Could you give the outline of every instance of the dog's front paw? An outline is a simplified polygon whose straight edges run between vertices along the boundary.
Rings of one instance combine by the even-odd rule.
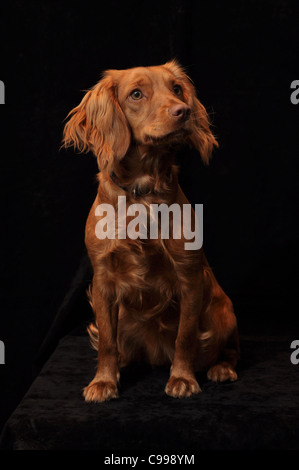
[[[165,390],[166,394],[172,397],[177,398],[182,398],[189,397],[193,394],[197,394],[201,392],[201,390],[196,380],[192,378],[188,378],[171,376],[168,381],[166,385]]]
[[[110,381],[92,381],[88,386],[84,388],[83,395],[86,402],[103,402],[118,397],[118,391],[117,386],[114,382]]]

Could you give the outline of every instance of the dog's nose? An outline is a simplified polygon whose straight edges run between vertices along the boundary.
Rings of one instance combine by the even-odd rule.
[[[187,120],[190,116],[191,110],[187,105],[183,104],[179,104],[172,106],[169,110],[169,114],[176,119],[183,121],[183,120]]]

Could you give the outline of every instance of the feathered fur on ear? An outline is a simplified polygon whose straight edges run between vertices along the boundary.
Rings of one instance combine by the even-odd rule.
[[[188,105],[190,106],[191,110],[190,122],[191,132],[189,139],[190,144],[200,152],[204,164],[208,164],[214,147],[218,147],[218,142],[211,131],[210,126],[211,126],[208,114],[205,108],[197,98],[195,89],[191,80],[180,65],[175,59],[166,63],[164,66],[180,80],[184,83],[187,92],[185,97]]]
[[[210,122],[208,114],[205,108],[196,97],[194,93],[193,104],[191,110],[191,128],[192,132],[189,138],[191,145],[199,151],[201,155],[202,159],[205,164],[208,164],[211,157],[214,146],[218,147],[219,145],[212,132],[210,128]]]
[[[111,172],[114,165],[115,159],[119,160],[124,157],[130,145],[131,137],[131,132],[125,116],[117,100],[115,92],[116,84],[113,78],[113,71],[107,71],[104,75],[103,79],[86,93],[80,104],[71,111],[68,116],[70,118],[64,128],[63,147],[73,147],[81,152],[85,152],[92,151],[97,158],[99,169]]]

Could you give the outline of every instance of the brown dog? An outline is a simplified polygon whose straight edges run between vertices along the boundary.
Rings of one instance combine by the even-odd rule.
[[[216,281],[202,249],[185,250],[185,237],[162,239],[159,226],[159,236],[154,239],[119,237],[98,239],[96,225],[104,217],[95,210],[101,204],[110,204],[115,210],[115,219],[118,217],[118,196],[126,196],[126,208],[133,204],[143,204],[148,213],[151,204],[177,204],[181,208],[188,202],[178,183],[174,152],[178,145],[189,143],[199,151],[204,162],[208,163],[213,147],[218,145],[211,131],[207,112],[196,97],[193,85],[177,62],[171,61],[161,66],[141,67],[125,70],[108,70],[103,77],[83,98],[80,104],[69,113],[70,118],[65,127],[63,144],[67,147],[71,146],[82,151],[92,151],[97,158],[100,171],[98,192],[86,224],[86,244],[94,272],[89,298],[95,314],[95,324],[90,326],[89,331],[93,344],[98,351],[98,367],[95,377],[84,390],[85,401],[101,402],[118,396],[119,368],[132,361],[145,360],[155,365],[171,364],[170,375],[165,390],[169,396],[183,398],[201,392],[195,376],[196,371],[206,369],[208,378],[214,381],[237,380],[237,375],[234,369],[239,356],[237,325],[231,302]],[[192,227],[195,227],[195,214],[192,210]],[[107,223],[115,224],[115,220],[109,219]],[[170,231],[174,222],[170,219]]]

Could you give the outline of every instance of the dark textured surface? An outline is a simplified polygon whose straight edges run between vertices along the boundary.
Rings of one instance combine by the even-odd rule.
[[[141,2],[136,0],[85,2],[74,0],[69,6],[60,1],[11,0],[1,3],[0,25],[1,79],[5,83],[6,105],[0,106],[1,176],[2,203],[1,214],[1,245],[0,340],[5,341],[6,365],[0,367],[0,429],[17,406],[50,353],[54,351],[58,340],[89,316],[82,296],[67,304],[84,251],[84,224],[96,192],[96,160],[90,155],[75,155],[73,151],[59,151],[66,114],[82,99],[83,91],[94,84],[103,70],[161,63],[174,57],[180,60],[194,81],[200,98],[209,111],[220,145],[209,167],[203,166],[197,153],[186,151],[179,160],[181,185],[190,203],[204,203],[204,243],[206,255],[220,284],[233,301],[242,335],[290,335],[290,341],[298,338],[297,300],[298,244],[299,227],[297,214],[298,188],[298,108],[290,102],[290,83],[298,78],[298,45],[299,2],[295,0],[240,0],[234,3],[210,0],[172,0]],[[44,436],[50,443],[52,439],[42,418],[34,410],[41,400],[32,400],[33,407],[27,414],[41,421],[36,444]],[[296,399],[288,389],[298,368],[293,366],[285,383],[289,403]],[[281,430],[271,427],[276,415],[274,409],[264,432],[283,434],[284,422]],[[259,389],[258,379],[250,388],[259,403],[259,391],[271,393],[270,386]],[[21,424],[30,420],[25,417],[15,429],[15,444],[24,435]],[[259,351],[272,351],[267,342],[249,355],[258,359]],[[163,390],[167,375],[167,370],[157,389],[165,401]],[[87,377],[74,383],[74,393],[86,383]],[[85,409],[78,395],[74,409]],[[250,413],[248,420],[243,420],[243,430],[251,419],[261,422]],[[194,399],[197,407],[204,399],[202,395]],[[285,422],[296,420],[294,412]],[[83,278],[83,291],[90,277]],[[273,383],[277,364],[273,362]],[[164,437],[162,427],[157,440]],[[282,347],[287,357],[288,344]],[[92,367],[86,364],[86,376]],[[185,407],[184,402],[173,406]],[[60,415],[58,408],[52,416]],[[236,422],[229,418],[227,424]]]
[[[7,423],[2,435],[1,448],[5,450],[96,450],[117,452],[130,450],[163,452],[170,451],[192,451],[214,449],[298,449],[299,427],[299,367],[290,363],[290,339],[242,337],[242,360],[239,365],[239,380],[234,383],[215,384],[207,381],[203,375],[198,377],[202,390],[201,394],[182,401],[165,396],[164,389],[168,376],[168,368],[152,368],[142,365],[132,365],[122,370],[119,399],[100,404],[87,404],[82,400],[81,390],[93,376],[95,365],[95,352],[90,348],[88,338],[84,336],[68,336],[63,339],[24,398]]]

